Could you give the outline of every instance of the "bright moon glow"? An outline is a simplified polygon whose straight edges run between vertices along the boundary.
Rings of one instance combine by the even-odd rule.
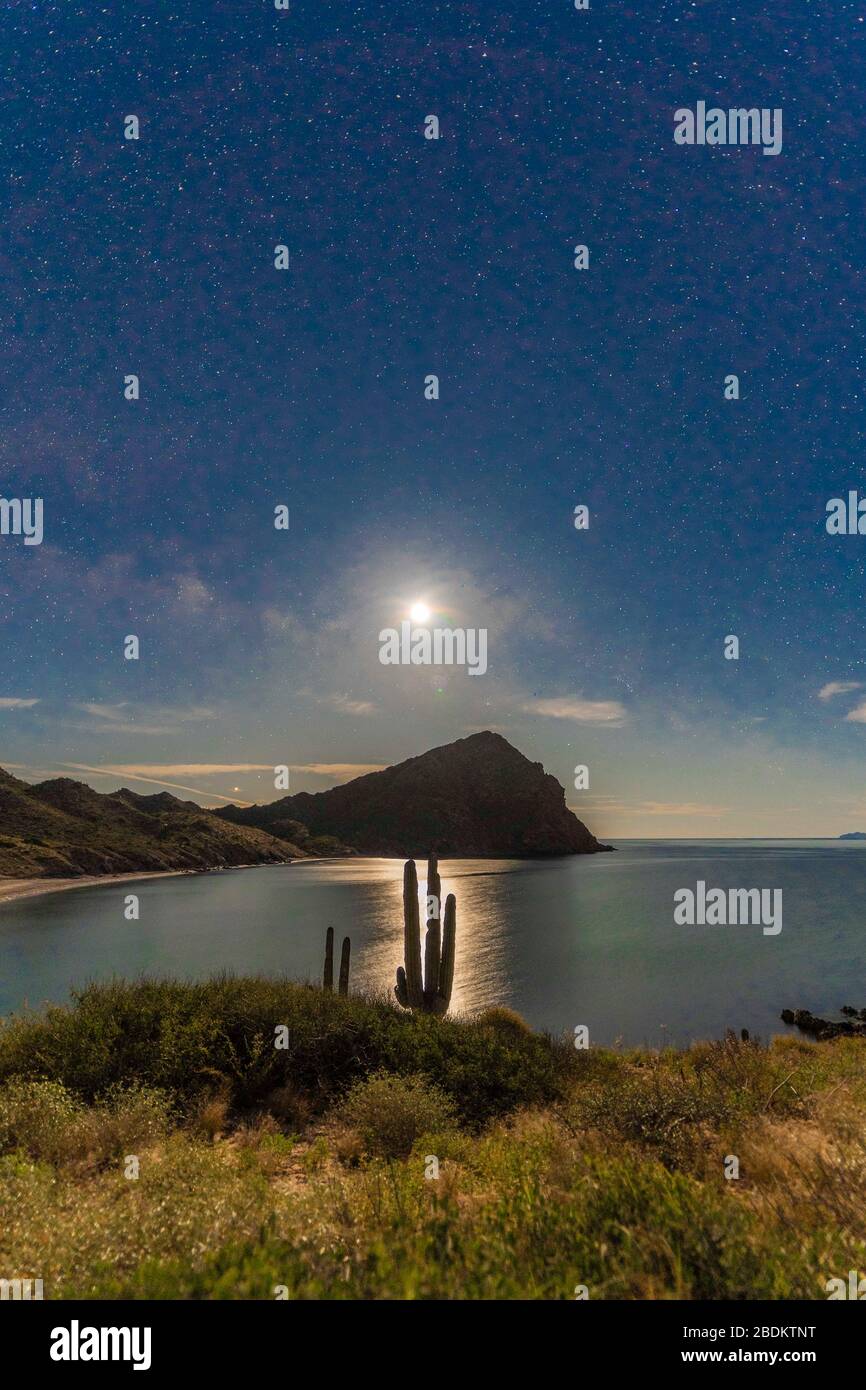
[[[430,610],[422,601],[414,604],[410,612],[411,619],[416,622],[423,623],[429,619],[430,615]]]

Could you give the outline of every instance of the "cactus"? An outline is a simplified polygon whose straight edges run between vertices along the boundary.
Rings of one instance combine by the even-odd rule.
[[[349,975],[351,942],[348,936],[343,939],[341,955],[338,990],[339,994],[343,996],[348,996],[348,991]]]
[[[333,991],[333,958],[334,928],[329,926],[327,930],[326,937],[325,959],[323,981],[323,989],[327,991]]]
[[[441,897],[441,885],[436,854],[431,853],[428,860],[427,881],[428,900],[435,900],[434,914],[427,918],[423,976],[416,866],[414,860],[408,860],[404,867],[403,904],[404,918],[404,966],[398,967],[395,994],[402,1007],[443,1016],[450,1005],[453,983],[456,936],[456,899],[452,893],[447,897],[441,931],[439,916]]]
[[[333,985],[334,931],[333,927],[328,927],[326,935],[325,960],[323,979],[323,989],[332,993]],[[345,937],[342,946],[338,986],[338,993],[344,997],[348,994],[351,942],[349,937]]]

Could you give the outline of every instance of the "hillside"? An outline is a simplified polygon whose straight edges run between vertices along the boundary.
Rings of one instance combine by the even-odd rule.
[[[84,784],[63,777],[31,786],[0,769],[0,877],[72,877],[77,875],[179,869],[201,869],[246,864],[279,863],[305,853],[296,846],[254,828],[228,823],[191,802],[182,801],[166,793],[143,797],[125,789],[111,794],[99,794]]]
[[[237,825],[255,826],[279,835],[286,821],[301,821],[313,835],[334,836],[363,853],[400,856],[425,855],[432,847],[440,856],[479,857],[537,857],[599,852],[606,849],[566,806],[563,787],[537,763],[533,763],[498,734],[486,730],[324,792],[300,793],[263,806],[222,808],[214,814]]]
[[[815,1044],[781,1037],[767,1046],[733,1037],[660,1053],[586,1049],[534,1033],[508,1009],[492,1009],[471,1020],[409,1015],[382,1000],[337,995],[286,980],[221,978],[205,982],[143,981],[90,986],[65,1007],[9,1018],[0,1031],[0,1264],[10,1273],[39,1271],[46,1299],[273,1299],[279,1287],[290,1300],[576,1300],[581,1286],[589,1300],[731,1300],[744,1324],[749,1300],[820,1300],[862,1266],[866,1244],[866,1041],[850,1038]],[[260,1046],[281,1025],[288,1027],[288,1050]],[[130,1153],[141,1162],[136,1182],[124,1175]],[[731,1154],[739,1159],[737,1181],[727,1180]],[[772,1323],[792,1321],[783,1308]]]

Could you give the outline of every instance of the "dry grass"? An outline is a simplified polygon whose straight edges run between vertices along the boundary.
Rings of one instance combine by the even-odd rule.
[[[313,1068],[312,1033],[297,1071],[277,1083],[258,1039],[266,1033],[260,1017],[233,1021],[229,1053],[219,1027],[209,1056],[199,1015],[170,1020],[181,1056],[189,1055],[191,1032],[207,1088],[168,1091],[128,1084],[131,1074],[85,1099],[55,1075],[39,1079],[13,1074],[22,1037],[13,1036],[0,1089],[0,1274],[43,1277],[47,1296],[269,1298],[283,1284],[294,1298],[572,1299],[579,1283],[595,1298],[824,1299],[826,1280],[866,1269],[866,1040],[844,1039],[819,1044],[786,1038],[767,1046],[733,1039],[657,1054],[592,1050],[566,1059],[510,1019],[404,1027],[401,1020],[307,991],[316,1024],[328,1041]],[[473,1096],[460,1108],[453,1097],[482,1075],[485,1058],[495,1070],[483,1077],[486,1123]],[[69,1066],[50,1035],[41,1055],[44,1070]],[[504,1070],[511,1058],[521,1075],[522,1104]],[[383,1074],[378,1063],[387,1048],[405,1068]],[[127,1155],[139,1159],[139,1177],[125,1177]],[[338,1070],[341,1086],[326,1074],[323,1052]],[[740,1163],[737,1179],[724,1175],[731,1155]],[[179,1064],[170,1057],[159,1065],[172,1075]],[[106,1051],[102,1071],[118,1067]]]

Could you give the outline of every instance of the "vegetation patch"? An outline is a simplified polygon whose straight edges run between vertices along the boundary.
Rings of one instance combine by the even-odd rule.
[[[504,1011],[473,1021],[407,1014],[385,1001],[336,995],[280,981],[223,978],[200,985],[120,982],[85,990],[71,1008],[10,1020],[0,1030],[0,1266],[40,1276],[48,1298],[574,1299],[584,1288],[593,1299],[824,1299],[827,1280],[866,1265],[866,1041],[852,1037],[814,1043],[784,1037],[768,1045],[731,1038],[678,1052],[581,1051],[536,1034]],[[289,1048],[274,1047],[276,1026],[288,1027]]]

